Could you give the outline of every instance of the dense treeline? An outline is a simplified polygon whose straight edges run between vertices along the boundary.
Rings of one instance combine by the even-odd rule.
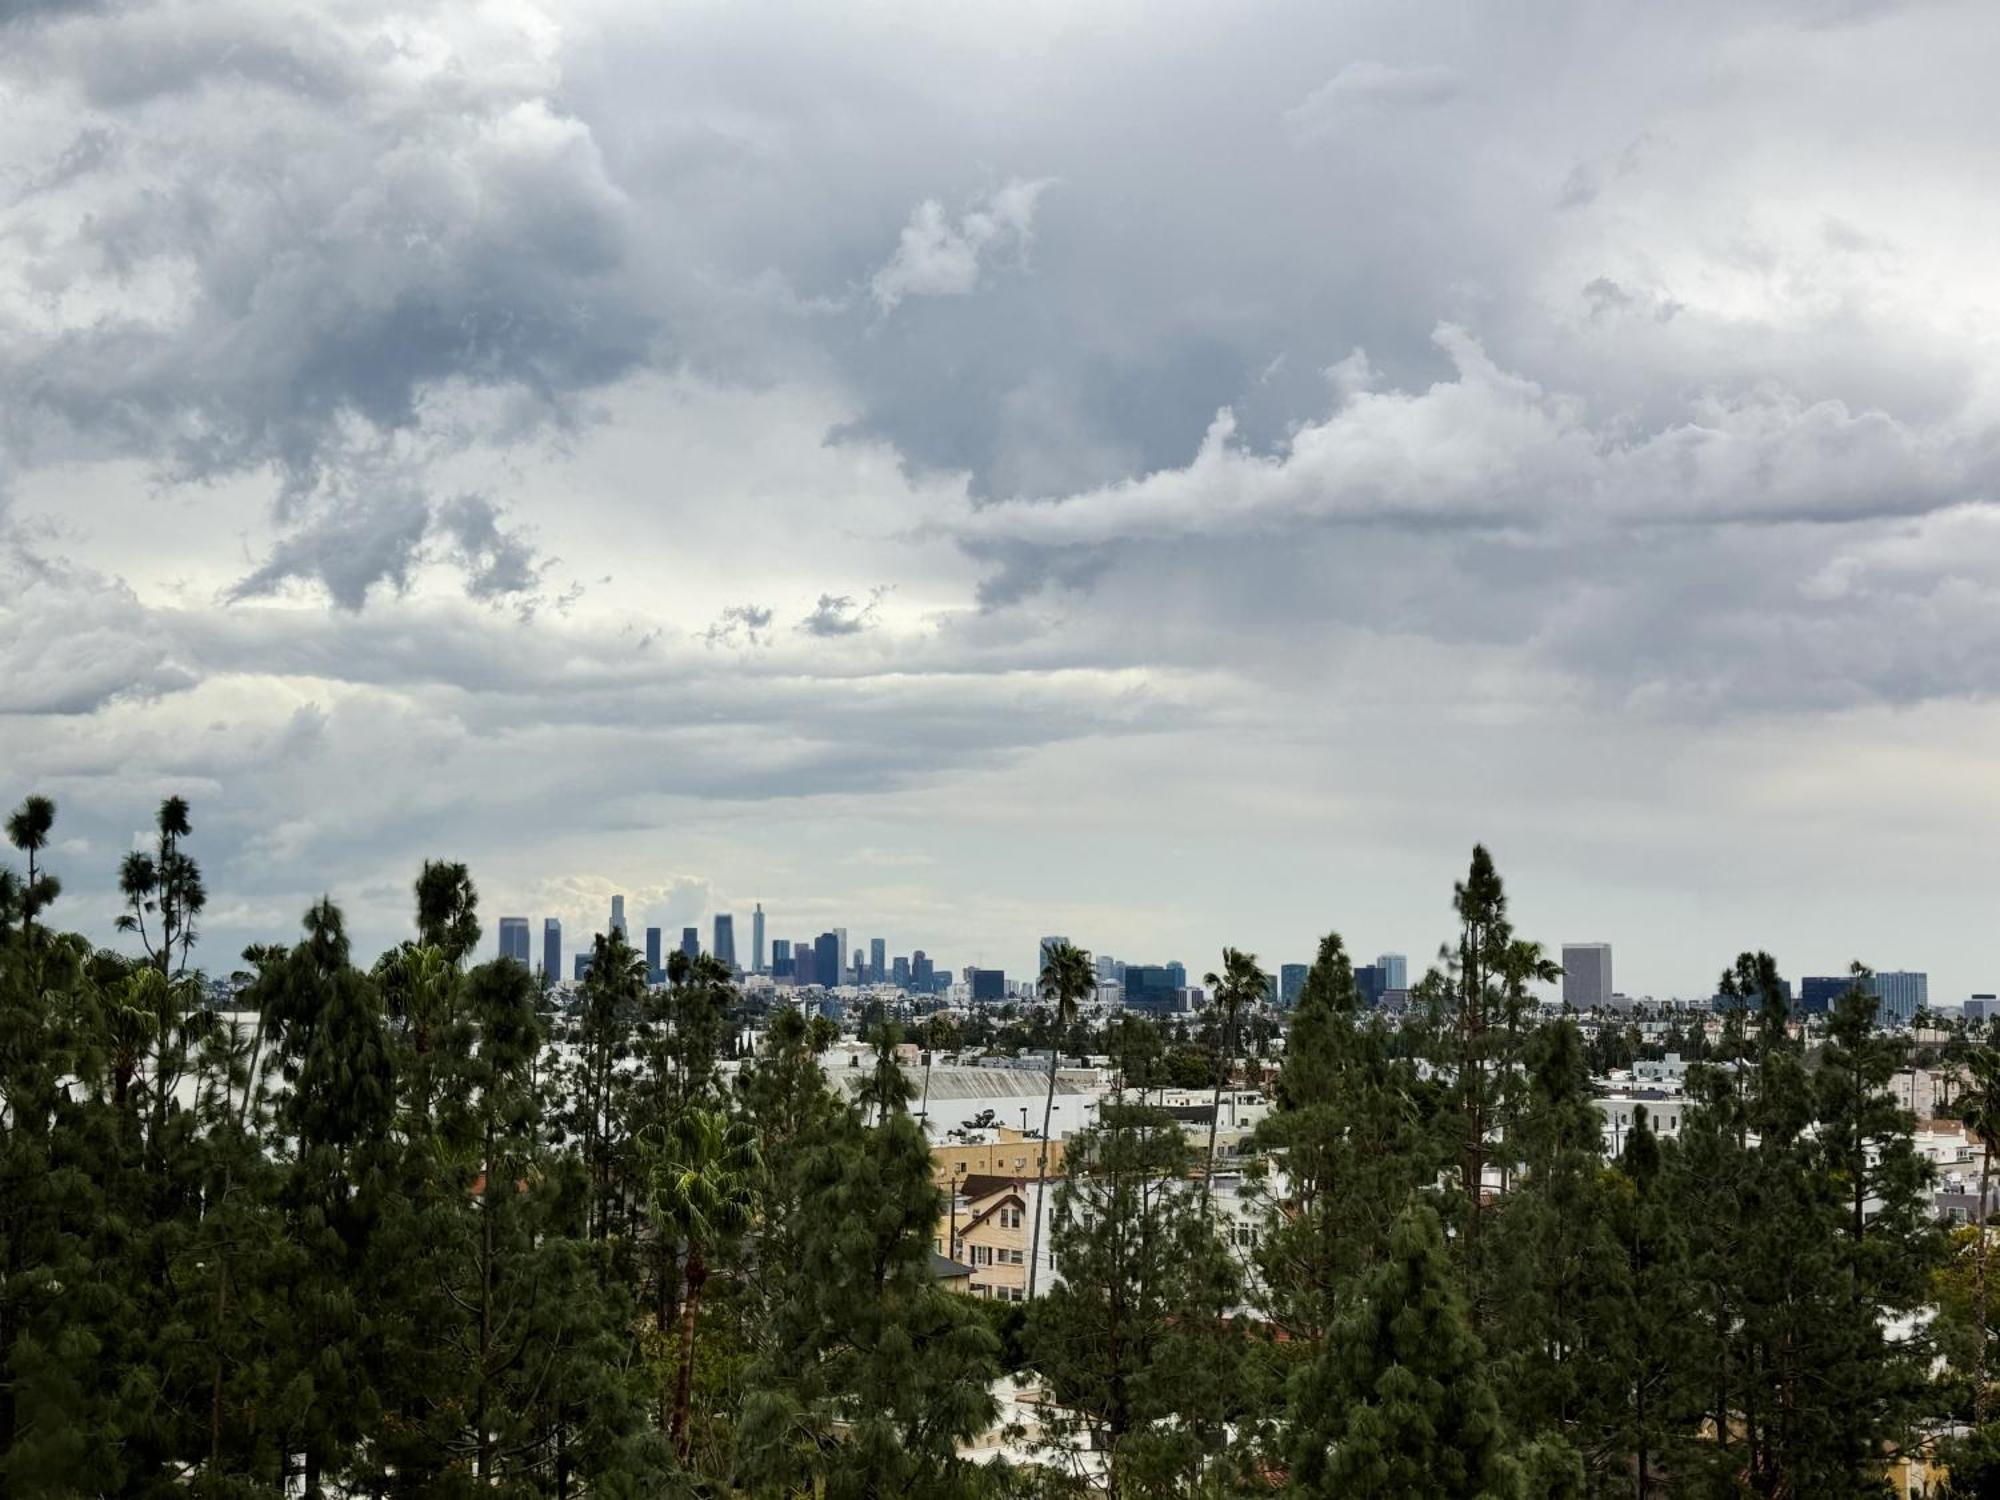
[[[1530,991],[1554,966],[1510,927],[1503,883],[1482,849],[1453,895],[1458,932],[1399,1025],[1363,1008],[1340,938],[1325,937],[1285,1035],[1273,1109],[1245,1171],[1263,1217],[1254,1245],[1226,1232],[1212,1193],[1216,1149],[1146,1105],[1147,1090],[1173,1081],[1215,1088],[1273,1043],[1262,973],[1234,949],[1210,979],[1215,1013],[1180,1036],[1126,1017],[1090,1040],[1119,1064],[1122,1094],[1071,1147],[1049,1237],[1058,1273],[1024,1312],[944,1291],[931,1262],[944,1204],[885,1022],[872,1070],[852,1094],[830,1088],[820,1060],[832,1028],[780,1009],[747,1057],[733,1058],[740,1000],[724,969],[677,956],[660,989],[619,935],[599,936],[576,1005],[559,1014],[520,965],[471,962],[481,934],[475,885],[463,865],[426,863],[414,886],[416,937],[363,966],[330,899],[311,907],[294,942],[247,949],[236,1022],[209,1010],[196,964],[206,900],[188,805],[163,803],[153,840],[118,872],[136,957],[105,952],[54,924],[53,804],[30,797],[6,825],[25,869],[0,873],[0,1488],[10,1495],[1027,1496],[1881,1496],[1896,1457],[1953,1437],[1960,1494],[1982,1493],[1991,1448],[1985,1243],[1931,1220],[1928,1172],[1888,1085],[1906,1059],[1857,990],[1811,1050],[1794,1033],[1773,961],[1745,954],[1722,981],[1737,1007],[1694,1078],[1677,1137],[1636,1124],[1607,1162],[1590,1082],[1594,1046],[1571,1020],[1536,1024]],[[1047,1388],[1036,1463],[978,1463],[963,1455],[1000,1417],[995,1384],[1007,1372]],[[1074,1038],[1090,972],[1074,952],[1051,954],[1047,1013],[1019,1025]],[[1975,1051],[1963,1109],[1982,1142],[2000,1130],[2000,1063]]]

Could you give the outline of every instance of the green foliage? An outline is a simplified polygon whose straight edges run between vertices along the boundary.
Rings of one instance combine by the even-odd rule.
[[[1364,1275],[1357,1303],[1341,1320],[1316,1363],[1301,1376],[1297,1394],[1292,1488],[1301,1495],[1371,1500],[1420,1494],[1446,1500],[1505,1500],[1525,1494],[1521,1464],[1513,1454],[1479,1341],[1447,1260],[1438,1215],[1428,1204],[1412,1203],[1395,1223],[1386,1259]]]
[[[1038,1013],[922,1023],[923,1044],[1109,1050],[1121,1093],[1071,1146],[1036,1295],[1025,1308],[945,1291],[931,1265],[947,1209],[885,1007],[851,1098],[830,1087],[821,1060],[839,1030],[776,1004],[753,1056],[724,1055],[745,1008],[728,972],[677,956],[661,988],[620,934],[598,936],[581,990],[544,993],[517,963],[473,964],[478,892],[463,865],[427,861],[415,885],[416,935],[363,968],[331,898],[314,903],[295,942],[248,949],[236,1012],[211,1012],[195,961],[206,900],[187,803],[170,796],[119,875],[130,956],[61,932],[53,801],[28,796],[5,823],[24,870],[0,871],[0,1491],[12,1496],[749,1497],[999,1497],[1299,1495],[1879,1496],[1890,1457],[1937,1445],[1960,1495],[1993,1488],[1988,1238],[1970,1226],[1946,1241],[1929,1215],[1930,1177],[1890,1085],[1919,1058],[1965,1067],[1957,1105],[1989,1171],[2000,1132],[2000,1055],[1972,1034],[1930,1035],[1916,1053],[1877,1033],[1860,981],[1810,1043],[1796,1031],[1774,960],[1745,953],[1723,975],[1721,1025],[1678,1024],[1665,1047],[1698,1059],[1672,1140],[1641,1115],[1609,1161],[1590,1075],[1660,1044],[1627,1024],[1539,1020],[1532,1000],[1556,968],[1510,925],[1505,886],[1482,848],[1453,895],[1457,934],[1398,1019],[1362,1010],[1339,936],[1324,938],[1283,1037],[1263,1014],[1267,982],[1248,953],[1225,950],[1213,1013],[1194,1025],[1126,1016],[1094,1035],[1081,1011],[1095,972],[1080,949],[1051,951]],[[1244,1051],[1283,1057],[1241,1189],[1262,1217],[1221,1191],[1199,1137],[1147,1103],[1157,1087],[1223,1088]],[[965,1449],[994,1438],[1003,1370],[1039,1415],[1043,1463],[979,1465]]]
[[[1392,1055],[1390,1032],[1380,1016],[1363,1016],[1348,957],[1337,933],[1323,938],[1299,999],[1275,1091],[1277,1107],[1257,1131],[1260,1145],[1283,1154],[1284,1196],[1268,1206],[1259,1257],[1270,1314],[1290,1336],[1321,1339],[1353,1295],[1355,1278],[1386,1255],[1390,1230],[1413,1191],[1435,1180],[1445,1161],[1420,1103],[1423,1093],[1413,1062]]]
[[[1030,1307],[1024,1346],[1059,1406],[1048,1423],[1052,1433],[1104,1453],[1113,1493],[1130,1496],[1195,1493],[1225,1456],[1225,1428],[1239,1411],[1242,1338],[1228,1314],[1239,1291],[1236,1271],[1187,1175],[1192,1164],[1182,1132],[1161,1116],[1134,1108],[1109,1126],[1074,1137],[1056,1200],[1053,1248],[1064,1279]]]

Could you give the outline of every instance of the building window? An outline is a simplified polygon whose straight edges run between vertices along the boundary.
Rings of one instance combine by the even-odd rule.
[[[1007,1229],[1017,1229],[1021,1227],[1023,1216],[1022,1211],[1017,1208],[1002,1208],[999,1217],[1001,1227]]]

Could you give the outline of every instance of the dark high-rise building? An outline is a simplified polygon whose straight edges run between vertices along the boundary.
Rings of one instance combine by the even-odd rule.
[[[783,978],[792,976],[794,972],[792,953],[792,945],[790,940],[774,939],[771,946],[771,956],[770,971],[774,978]]]
[[[581,983],[586,977],[591,966],[592,955],[588,952],[577,952],[573,958],[573,979]]]
[[[615,895],[612,899],[611,907],[610,930],[623,938],[627,933],[625,909],[625,899],[623,895]]]
[[[525,968],[529,966],[530,958],[529,920],[524,917],[501,917],[499,921],[499,957],[516,960]]]
[[[843,981],[842,971],[843,959],[841,939],[836,932],[825,932],[814,943],[814,967],[816,982],[829,988],[839,986]]]
[[[1185,989],[1189,987],[1186,966],[1179,961],[1169,961],[1164,967],[1168,972],[1174,989]]]
[[[1004,1001],[1006,994],[1006,986],[1004,970],[975,968],[970,971],[971,999],[979,1003]]]
[[[733,930],[733,915],[725,913],[715,915],[713,922],[714,938],[712,952],[719,962],[732,969],[736,966]]]
[[[554,985],[560,981],[562,973],[562,932],[560,920],[548,917],[544,923],[542,973],[542,982],[545,987]]]
[[[662,929],[656,925],[645,928],[646,958],[649,984],[657,985],[665,981],[662,948],[663,936]]]
[[[933,962],[922,949],[914,951],[910,961],[912,985],[921,993],[929,993],[935,990],[935,970]]]
[[[904,956],[896,956],[893,961],[891,976],[892,983],[897,987],[903,989],[911,988],[912,977],[911,962],[909,958]]]
[[[801,987],[809,986],[818,982],[814,946],[808,941],[800,940],[793,945],[791,956],[792,973],[796,984]]]
[[[1379,1005],[1387,988],[1387,971],[1379,965],[1359,966],[1353,970],[1354,982],[1363,1006],[1372,1008]]]
[[[1127,963],[1124,972],[1124,1002],[1127,1007],[1162,1015],[1179,1009],[1181,990],[1186,986],[1176,982],[1175,965],[1141,965]]]
[[[766,971],[766,949],[765,918],[760,902],[755,905],[753,913],[753,972],[762,973]]]
[[[879,984],[886,981],[886,941],[878,937],[870,939],[868,968],[870,982]]]
[[[1854,981],[1850,976],[1807,976],[1800,980],[1800,1009],[1807,1014],[1827,1014],[1836,1009],[1839,999],[1853,987]]]
[[[1280,965],[1279,1004],[1284,1009],[1296,1008],[1309,970],[1307,965],[1294,963]]]
[[[681,940],[681,953],[691,961],[700,956],[698,929],[692,926],[684,927]]]

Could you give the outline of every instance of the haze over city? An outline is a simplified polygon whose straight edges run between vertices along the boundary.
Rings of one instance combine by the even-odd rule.
[[[426,856],[467,862],[489,912],[550,916],[587,935],[622,892],[636,929],[764,908],[788,937],[836,927],[1025,976],[1038,934],[1200,971],[1226,943],[1295,963],[1328,926],[1420,965],[1451,932],[1450,886],[1481,839],[1508,872],[1516,927],[1547,943],[1610,940],[1632,993],[1703,996],[1739,949],[1768,947],[1792,974],[1925,969],[1936,1001],[1992,989],[2000,568],[1995,367],[1996,142],[1987,122],[2000,33],[1981,4],[1343,5],[669,8],[631,3],[15,2],[0,25],[7,144],[0,193],[0,764],[59,803],[65,922],[110,942],[117,863],[169,791],[193,802],[209,889],[206,961],[285,933],[328,890],[366,953],[408,935],[410,879]]]

